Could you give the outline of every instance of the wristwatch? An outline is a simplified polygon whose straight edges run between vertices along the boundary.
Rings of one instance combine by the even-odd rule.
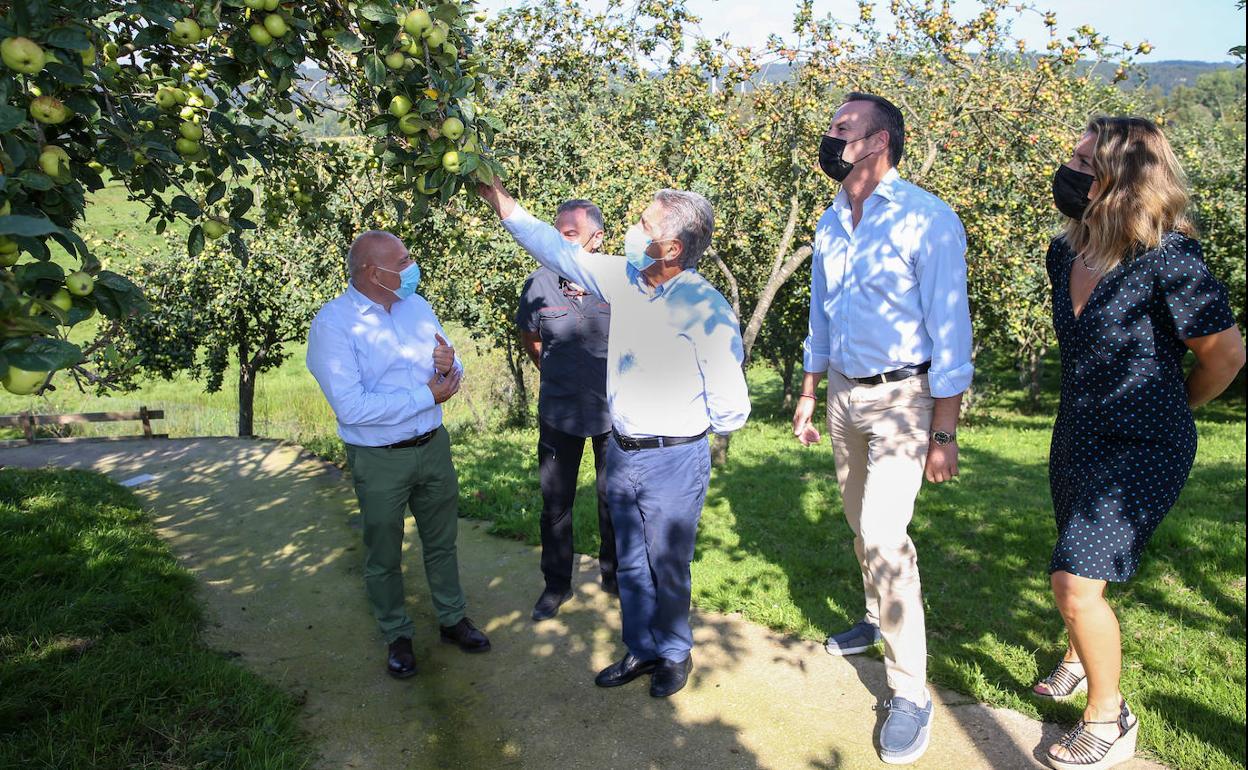
[[[956,439],[956,432],[952,433],[938,430],[932,432],[931,437],[934,442],[942,447],[953,443]]]

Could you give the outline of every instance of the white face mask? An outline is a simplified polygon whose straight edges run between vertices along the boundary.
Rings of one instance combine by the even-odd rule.
[[[635,224],[626,232],[624,246],[624,255],[628,262],[640,272],[659,261],[668,261],[674,258],[666,258],[658,260],[653,259],[646,253],[649,247],[656,241],[649,236],[640,224]]]

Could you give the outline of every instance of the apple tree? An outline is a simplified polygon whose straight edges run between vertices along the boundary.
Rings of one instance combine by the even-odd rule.
[[[81,385],[105,387],[122,380],[114,337],[121,323],[145,309],[143,294],[131,277],[103,269],[79,234],[91,193],[112,179],[145,205],[157,233],[176,221],[187,223],[186,257],[196,259],[209,241],[227,237],[233,254],[241,255],[239,235],[263,227],[255,213],[257,180],[297,177],[312,150],[299,125],[332,111],[378,140],[379,161],[386,169],[383,192],[418,211],[447,200],[472,179],[488,179],[500,169],[486,151],[499,124],[474,106],[486,73],[472,36],[472,3],[309,0],[280,4],[275,0],[131,1],[57,0],[11,4],[0,21],[0,296],[0,367],[6,387],[17,393],[41,392],[59,369],[68,371]],[[288,198],[300,208],[299,225],[321,227],[323,192],[334,180],[320,179],[321,188],[304,183]],[[340,84],[344,97],[331,99],[303,74],[307,62]]]

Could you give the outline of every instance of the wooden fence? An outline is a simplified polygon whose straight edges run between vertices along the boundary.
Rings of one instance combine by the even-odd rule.
[[[142,406],[137,412],[102,412],[58,415],[48,414],[22,413],[13,415],[0,415],[0,427],[16,427],[22,430],[26,440],[8,441],[0,442],[0,445],[11,446],[38,442],[63,443],[82,441],[104,441],[142,438],[146,439],[167,438],[168,434],[153,432],[152,421],[165,418],[163,410],[150,410]],[[123,422],[126,421],[141,421],[143,430],[143,435],[90,437],[45,437],[36,438],[36,430],[39,426],[110,422]]]

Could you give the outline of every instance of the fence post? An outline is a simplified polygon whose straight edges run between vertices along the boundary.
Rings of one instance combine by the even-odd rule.
[[[28,442],[33,444],[35,441],[34,424],[33,411],[26,413],[21,413],[19,417],[25,437]]]
[[[152,429],[147,407],[142,405],[140,408],[140,418],[142,422],[145,439],[152,439]]]

